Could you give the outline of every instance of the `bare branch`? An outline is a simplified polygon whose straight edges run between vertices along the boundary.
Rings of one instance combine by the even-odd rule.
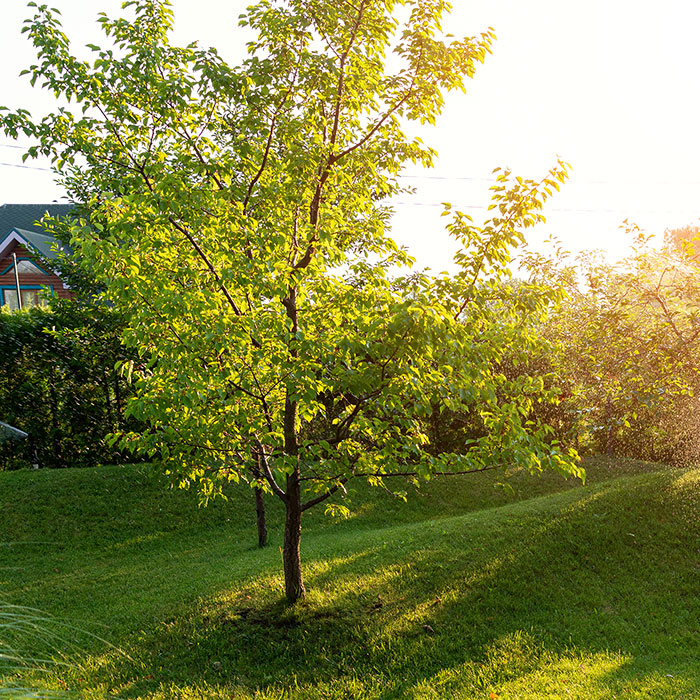
[[[351,477],[347,477],[342,479],[332,487],[325,492],[316,497],[313,498],[303,504],[301,508],[302,512],[328,499],[329,498],[340,489],[349,481]]]
[[[260,440],[256,436],[255,440],[257,452],[260,458],[260,464],[262,468],[263,474],[270,486],[272,490],[282,501],[287,502],[287,494],[279,485],[276,481],[272,472],[263,446]]]
[[[243,203],[243,214],[247,213],[247,210],[253,190],[265,170],[269,156],[273,140],[278,118],[286,102],[293,90],[298,74],[298,66],[297,66],[291,83],[275,111],[272,118],[261,164],[250,183]]]

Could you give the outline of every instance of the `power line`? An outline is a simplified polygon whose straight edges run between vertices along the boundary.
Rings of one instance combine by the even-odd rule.
[[[448,176],[426,175],[398,175],[402,179],[419,179],[459,181],[469,181],[492,182],[496,182],[497,178],[495,178],[464,176]]]
[[[682,211],[670,209],[664,210],[642,210],[633,208],[627,209],[593,208],[546,208],[548,212],[567,213],[608,214],[624,215],[627,216],[635,214],[668,214],[672,215],[682,213],[687,213],[693,216],[700,216],[700,209]],[[398,206],[444,207],[444,203],[420,202],[406,202],[398,201],[391,204]],[[488,205],[452,204],[452,208],[488,210]]]
[[[666,180],[654,181],[648,180],[630,181],[618,180],[620,181],[606,180],[576,180],[574,176],[568,184],[572,185],[576,184],[595,185],[696,185],[700,185],[700,181],[678,181]],[[414,175],[399,175],[399,178],[404,179],[436,180],[441,181],[467,181],[490,182],[498,182],[496,178],[464,176]],[[566,187],[567,183],[563,185]]]
[[[685,212],[670,209],[662,210],[617,209],[607,208],[552,208],[548,211],[560,213],[603,214],[627,215],[636,214],[653,214],[674,215]],[[410,206],[431,207],[445,207],[444,203],[415,201],[409,202],[398,201],[391,203],[395,206],[404,207]],[[47,172],[54,172],[49,168],[1,162],[0,167],[10,167]],[[454,206],[462,209],[481,210],[488,210],[488,205],[455,204]],[[484,180],[484,178],[450,178],[439,176],[420,176],[432,179],[443,179]],[[693,210],[691,215],[688,209],[690,216],[699,216],[700,212]],[[420,177],[418,176],[401,176],[405,177]]]
[[[52,170],[48,168],[44,168],[36,166],[30,166],[19,164],[8,163],[0,162],[0,166],[7,167],[11,167],[36,170],[48,172],[52,172]]]
[[[700,180],[696,181],[673,181],[669,180],[651,181],[623,181],[601,180],[572,180],[571,184],[602,185],[700,185]],[[414,179],[423,180],[446,181],[497,182],[497,178],[493,177],[461,176],[454,176],[406,174],[407,175],[399,175],[399,179]],[[26,150],[27,146],[22,146],[14,144],[6,144],[0,143],[0,148],[9,148],[22,150]],[[30,168],[32,166],[12,166],[14,164],[0,163],[1,166],[22,167]]]

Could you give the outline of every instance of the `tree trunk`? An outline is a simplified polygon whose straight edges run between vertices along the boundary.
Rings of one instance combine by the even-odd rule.
[[[266,525],[266,520],[265,507],[263,499],[263,493],[262,489],[256,487],[254,489],[256,505],[258,540],[259,549],[267,546],[268,536]]]
[[[116,419],[118,429],[123,426],[123,414],[118,375],[115,371],[113,374],[114,394],[116,407],[117,418]]]
[[[291,474],[287,480],[287,495],[284,540],[283,559],[285,579],[285,590],[287,601],[291,604],[304,597],[306,593],[302,577],[300,553],[301,521],[302,514],[301,503],[301,491],[298,479],[298,474]]]
[[[614,437],[613,402],[611,398],[608,398],[606,403],[607,417],[607,430],[605,452],[606,456],[614,456]]]
[[[288,603],[292,604],[306,595],[302,577],[300,554],[301,522],[302,513],[299,453],[297,429],[298,402],[290,397],[289,387],[285,399],[284,422],[284,439],[285,453],[296,460],[293,472],[287,475],[285,504],[286,510],[283,559],[285,578],[285,592]],[[297,288],[291,285],[287,299],[283,302],[292,325],[290,338],[295,339],[299,329],[296,304]],[[289,346],[290,357],[295,360],[298,356],[298,348],[294,339]]]
[[[258,486],[254,486],[254,490],[256,507],[258,538],[258,545],[261,549],[267,545],[268,535],[266,525],[266,517],[265,506],[263,498],[263,489]],[[261,455],[253,450],[252,454],[253,464],[251,468],[252,476],[259,484],[262,480],[261,459]]]
[[[109,432],[113,432],[117,430],[117,425],[114,419],[111,396],[110,395],[110,387],[106,369],[102,369],[103,386],[105,401],[106,425],[106,430]]]

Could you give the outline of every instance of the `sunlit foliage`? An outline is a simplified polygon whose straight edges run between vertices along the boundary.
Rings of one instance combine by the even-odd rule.
[[[382,486],[391,477],[428,478],[437,473],[492,469],[505,464],[578,473],[575,453],[560,449],[545,426],[532,419],[533,402],[552,399],[538,376],[506,377],[500,366],[505,351],[526,353],[537,341],[528,318],[539,318],[558,297],[558,290],[536,285],[516,293],[502,282],[524,229],[540,221],[542,204],[566,177],[560,163],[540,183],[501,173],[493,193],[492,219],[477,228],[465,214],[449,211],[449,232],[459,241],[458,273],[451,278],[404,272],[411,258],[388,236],[389,198],[401,190],[397,177],[405,163],[431,164],[433,151],[402,132],[406,121],[435,122],[443,107],[443,92],[462,89],[491,49],[492,32],[461,40],[443,36],[439,23],[449,4],[440,0],[337,2],[333,0],[260,1],[242,19],[256,35],[242,66],[228,66],[214,50],[170,45],[171,9],[165,0],[129,1],[130,18],[99,18],[108,48],[90,45],[95,57],[89,62],[74,57],[55,12],[42,5],[25,27],[39,54],[30,79],[83,107],[76,113],[62,109],[37,122],[21,110],[4,115],[2,126],[10,137],[22,133],[39,143],[31,152],[54,157],[63,185],[90,218],[70,231],[79,253],[106,289],[105,297],[130,317],[124,341],[140,353],[140,360],[123,368],[137,386],[130,414],[151,424],[149,432],[126,435],[122,444],[161,458],[175,482],[198,483],[206,499],[225,481],[247,481],[280,497],[286,508],[284,559],[288,600],[304,595],[298,554],[302,512],[321,502],[342,513],[343,506],[329,499],[354,478]],[[446,455],[429,451],[424,419],[441,410],[476,412],[483,431]],[[393,52],[394,73],[386,69],[386,53]],[[403,25],[395,11],[406,8]]]
[[[700,270],[685,237],[666,239],[675,242],[659,250],[638,230],[637,247],[634,254],[617,265],[606,264],[594,255],[584,255],[577,270],[578,277],[570,276],[570,299],[551,320],[547,331],[561,344],[560,371],[563,383],[568,386],[568,396],[564,404],[572,420],[572,433],[577,431],[582,449],[675,462],[696,462],[700,457],[700,319]]]

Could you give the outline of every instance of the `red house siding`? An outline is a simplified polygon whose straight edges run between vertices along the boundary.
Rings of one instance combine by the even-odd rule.
[[[61,279],[47,268],[38,258],[33,251],[16,242],[10,244],[0,259],[0,289],[15,288],[15,279],[12,253],[16,254],[18,260],[27,259],[49,274],[43,274],[32,272],[19,272],[20,287],[50,287],[54,295],[64,299],[72,297],[70,290],[66,289]],[[3,298],[0,294],[0,303]]]

